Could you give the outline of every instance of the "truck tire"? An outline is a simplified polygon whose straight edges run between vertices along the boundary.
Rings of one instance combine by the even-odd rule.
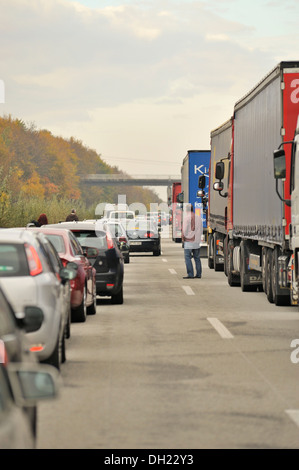
[[[266,292],[267,298],[270,303],[273,303],[272,278],[271,280],[272,274],[272,249],[268,248],[266,252],[265,267],[265,276]]]
[[[221,263],[217,263],[217,234],[215,233],[213,237],[213,260],[214,270],[217,271],[223,271],[224,269],[224,265]]]
[[[245,292],[250,290],[250,286],[245,282],[246,276],[245,278],[246,272],[246,247],[244,246],[244,242],[242,241],[240,245],[240,279],[241,289],[244,293]]]
[[[287,305],[290,303],[290,296],[288,295],[281,295],[279,292],[278,271],[278,255],[279,257],[278,249],[274,249],[272,253],[272,257],[271,268],[272,275],[271,277],[272,287],[271,285],[272,291],[273,301],[276,306]]]
[[[214,244],[213,239],[213,235],[211,234],[209,234],[208,239],[208,266],[210,269],[214,269],[214,263],[213,246]]]
[[[237,274],[232,273],[233,265],[233,254],[234,246],[232,242],[228,242],[227,257],[227,266],[228,280],[228,284],[233,287],[234,286],[240,286],[240,276],[236,275]]]

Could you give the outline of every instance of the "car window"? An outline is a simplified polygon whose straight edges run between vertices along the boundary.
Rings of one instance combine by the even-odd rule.
[[[65,253],[66,251],[66,249],[64,239],[62,235],[48,234],[46,234],[47,239],[53,244],[58,253]]]
[[[120,225],[118,224],[113,224],[109,223],[108,226],[108,228],[113,238],[114,237],[120,237],[125,234],[124,233],[122,230]]]
[[[9,334],[14,333],[16,326],[14,314],[2,291],[0,289],[0,337],[2,337]]]
[[[83,229],[81,230],[74,230],[74,234],[78,240],[81,246],[96,247],[94,248],[103,249],[107,250],[107,245],[106,232],[99,230],[93,230]]]
[[[59,272],[62,267],[62,263],[56,250],[52,244],[50,243],[52,242],[47,242],[49,243],[45,243],[45,249],[47,252],[52,268],[53,272],[54,272],[57,274],[59,274]]]
[[[2,243],[0,245],[0,277],[20,276],[24,276],[29,275],[29,270],[26,256],[24,246],[20,244]]]
[[[75,256],[82,256],[83,254],[82,248],[76,237],[77,236],[74,236],[72,232],[69,234],[70,240],[70,242],[74,257]]]

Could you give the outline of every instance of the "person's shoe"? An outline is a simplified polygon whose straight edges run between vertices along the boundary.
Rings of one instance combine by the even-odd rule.
[[[201,278],[203,276],[199,275],[194,276],[197,278]]]
[[[194,279],[194,277],[188,276],[184,277],[182,278],[184,279]]]

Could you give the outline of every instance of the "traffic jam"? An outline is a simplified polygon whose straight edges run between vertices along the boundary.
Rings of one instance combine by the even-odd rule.
[[[136,217],[132,211],[115,211],[106,218],[90,220],[63,222],[37,227],[30,223],[24,228],[9,228],[0,230],[0,384],[0,448],[35,448],[37,433],[37,409],[39,400],[56,398],[59,390],[59,380],[61,365],[67,360],[67,344],[71,336],[71,324],[77,322],[84,323],[89,315],[96,315],[97,300],[101,298],[109,298],[112,304],[124,304],[123,285],[125,264],[130,263],[130,252],[152,253],[154,257],[161,255],[161,227],[166,221],[156,214]]]
[[[89,315],[96,315],[98,298],[109,298],[112,304],[121,305],[125,301],[123,287],[125,267],[133,253],[150,253],[154,256],[161,256],[161,231],[166,228],[174,243],[182,243],[182,222],[186,205],[192,205],[196,215],[200,215],[203,225],[201,252],[207,258],[208,268],[223,272],[230,286],[240,286],[243,291],[260,290],[264,292],[269,302],[277,305],[299,305],[299,252],[297,196],[299,185],[296,167],[299,155],[298,62],[280,62],[260,83],[235,105],[231,118],[211,132],[211,150],[188,150],[181,167],[181,181],[172,184],[168,196],[169,211],[148,212],[138,215],[128,207],[111,206],[100,219],[69,221],[35,227],[28,223],[28,227],[0,229],[0,448],[34,448],[37,431],[37,408],[39,400],[54,398],[58,394],[60,366],[67,360],[67,345],[74,321],[84,323]],[[270,108],[273,121],[265,119]]]

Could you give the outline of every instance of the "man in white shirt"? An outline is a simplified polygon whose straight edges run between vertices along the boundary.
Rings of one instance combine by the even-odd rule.
[[[194,278],[194,270],[192,261],[192,257],[194,259],[196,272],[196,278],[201,278],[202,274],[202,268],[200,256],[200,247],[203,230],[203,225],[202,220],[200,215],[194,214],[192,204],[186,204],[184,210],[182,233],[182,240],[184,244],[184,253],[187,275],[184,279],[190,279]]]

